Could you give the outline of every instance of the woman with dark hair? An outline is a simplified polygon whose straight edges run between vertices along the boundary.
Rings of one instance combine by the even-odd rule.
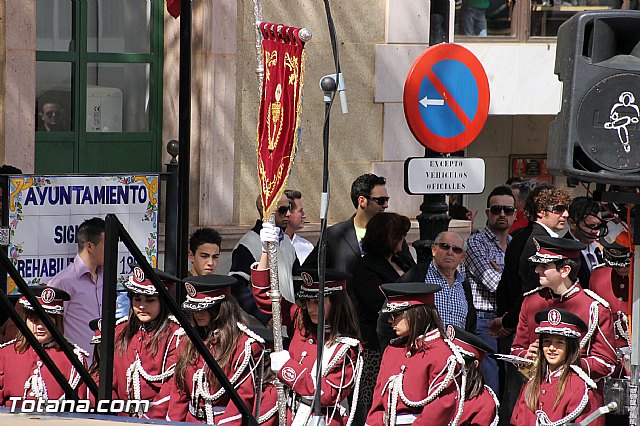
[[[235,278],[221,275],[205,275],[185,278],[185,286],[187,296],[182,309],[192,312],[196,330],[220,367],[236,390],[246,406],[250,409],[254,407],[258,368],[261,363],[264,351],[264,340],[247,327],[245,316],[236,299],[231,296],[231,286],[237,282]],[[231,401],[228,395],[197,350],[190,339],[183,339],[178,350],[178,360],[172,386],[167,421],[183,421],[212,424],[242,425],[241,413]]]
[[[494,352],[490,346],[477,336],[456,326],[448,325],[446,330],[447,338],[456,345],[463,357],[465,364],[464,368],[466,373],[466,385],[464,391],[464,402],[463,411],[458,424],[462,426],[495,426],[499,423],[498,412],[499,402],[492,389],[486,385],[480,364],[485,356]]]
[[[455,345],[444,337],[442,324],[435,306],[434,293],[440,290],[440,285],[423,283],[399,283],[385,284],[380,287],[387,300],[382,312],[390,314],[389,320],[397,336],[385,350],[382,361],[373,396],[373,402],[366,421],[367,425],[423,424],[456,425],[462,413],[464,398],[457,390],[465,387],[462,355]],[[461,376],[460,384],[455,378]]]
[[[0,404],[7,406],[16,404],[8,399],[15,396],[22,399],[46,401],[64,398],[65,393],[49,370],[31,346],[27,338],[19,331],[16,338],[0,346]],[[53,339],[51,332],[45,327],[29,302],[24,296],[18,301],[24,309],[21,314],[22,319],[56,365],[62,374],[66,376],[72,389],[77,389],[80,397],[85,394],[85,385],[80,383],[80,376],[59,346]],[[63,331],[63,321],[64,307],[63,302],[71,300],[69,294],[62,290],[56,288],[41,286],[35,286],[30,288],[44,310],[50,317],[62,335]],[[72,343],[75,355],[86,367],[86,359],[88,353]],[[21,401],[16,406],[22,406]]]
[[[160,300],[156,289],[139,266],[134,266],[132,275],[123,285],[127,289],[131,305],[129,315],[118,321],[114,332],[113,387],[113,399],[130,400],[150,400],[150,408],[146,413],[142,411],[127,413],[132,416],[154,419],[165,419],[167,413],[170,390],[170,379],[174,373],[176,360],[176,350],[181,336],[184,332],[173,316],[169,315],[168,307]],[[172,283],[180,280],[156,269],[156,273],[166,283]]]
[[[539,335],[538,362],[533,376],[525,386],[515,407],[511,420],[511,424],[526,426],[535,425],[546,426],[580,422],[599,407],[591,404],[599,399],[595,397],[597,385],[581,367],[580,356],[580,337],[587,329],[586,325],[577,315],[562,309],[554,308],[538,312],[535,316],[535,321],[540,325],[534,330]],[[591,424],[602,426],[606,423],[603,416]]]
[[[363,422],[371,405],[374,384],[379,370],[382,353],[376,329],[380,310],[384,304],[384,295],[379,291],[379,287],[383,284],[397,281],[404,273],[413,267],[415,263],[411,257],[401,251],[406,236],[411,227],[411,222],[407,217],[393,213],[382,212],[377,214],[368,222],[365,236],[361,242],[365,254],[360,260],[354,272],[349,292],[357,309],[358,320],[363,339],[364,355],[363,378],[357,410],[356,419]],[[381,327],[390,339],[394,334],[386,322]]]
[[[325,335],[324,355],[322,362],[321,403],[325,424],[334,426],[351,425],[355,410],[349,411],[347,397],[353,393],[352,408],[357,405],[362,358],[355,310],[346,292],[346,280],[351,276],[330,269],[326,270],[324,293]],[[301,303],[300,307],[282,299],[281,304],[282,323],[291,338],[289,349],[271,353],[271,369],[277,373],[279,379],[291,392],[287,414],[287,424],[307,425],[311,415],[311,406],[316,388],[318,309],[319,284],[317,270],[301,270],[302,285],[297,296]],[[266,313],[271,313],[271,301],[268,295],[269,289],[269,267],[267,254],[263,253],[259,263],[251,266],[252,282],[254,298],[259,309]],[[278,242],[278,235],[264,235],[271,231],[267,229],[261,236],[262,241]]]

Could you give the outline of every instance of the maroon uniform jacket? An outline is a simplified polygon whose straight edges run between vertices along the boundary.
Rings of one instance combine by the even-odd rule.
[[[168,325],[170,332],[165,340],[159,343],[156,355],[151,352],[151,341],[154,335],[141,329],[132,337],[125,352],[121,354],[116,345],[113,363],[113,385],[112,398],[126,400],[146,400],[150,402],[150,409],[145,413],[130,413],[133,415],[145,418],[165,420],[170,398],[170,379],[175,368],[177,347],[184,332],[171,316],[171,320]],[[116,340],[127,324],[125,320],[116,327],[115,332]]]
[[[267,383],[263,391],[260,406],[260,415],[258,420],[258,424],[266,426],[278,426],[279,419],[278,414],[278,403],[277,390],[274,383]]]
[[[486,385],[484,387],[484,391],[478,396],[465,401],[463,411],[459,421],[457,425],[464,426],[496,426],[498,423],[498,411],[499,403],[496,396],[490,387]]]
[[[461,371],[462,359],[455,356],[449,344],[441,337],[440,332],[436,329],[417,340],[409,351],[392,343],[384,352],[373,396],[372,406],[368,414],[366,424],[372,426],[388,424],[389,417],[395,414],[397,423],[413,421],[415,425],[433,424],[446,425],[456,417],[460,400],[456,378]],[[390,406],[389,401],[397,400],[396,406]]]
[[[291,399],[293,401],[288,409],[287,424],[291,424],[296,416],[303,418],[310,413],[313,396],[316,387],[315,382],[317,354],[317,341],[315,333],[304,337],[295,325],[300,308],[283,299],[281,303],[282,309],[282,324],[287,327],[288,335],[292,336],[289,348],[290,358],[278,373],[278,377],[294,394]],[[339,337],[333,345],[326,344],[323,363],[321,404],[324,412],[326,424],[335,426],[347,424],[349,417],[347,398],[358,384],[362,361],[361,346],[357,339],[346,337]],[[264,313],[271,313],[271,302],[267,294],[269,287],[269,270],[257,270],[252,268],[252,288],[257,307]],[[351,406],[357,405],[357,400]]]
[[[590,281],[590,288],[596,293],[609,303],[614,319],[614,330],[616,349],[627,347],[630,345],[630,339],[628,323],[629,276],[623,277],[619,275],[611,267],[605,266],[593,269]],[[614,373],[613,377],[620,378],[627,374],[622,361],[622,357],[618,356],[619,363]]]
[[[567,382],[563,396],[559,403],[555,406],[556,392],[558,387],[561,371],[557,371],[550,374],[547,380],[541,384],[538,407],[536,412],[531,411],[525,402],[524,395],[526,384],[522,391],[511,418],[511,423],[517,426],[530,426],[537,425],[536,421],[540,420],[542,425],[548,424],[562,420],[561,424],[573,422],[577,423],[581,421],[594,411],[598,409],[600,405],[596,396],[596,384],[587,377],[586,373],[582,372],[584,378],[574,372],[568,376]],[[590,425],[597,426],[605,426],[605,419],[603,415]]]
[[[211,388],[208,382],[209,370],[202,357],[198,356],[196,363],[188,366],[186,370],[186,392],[176,386],[175,379],[171,378],[171,395],[166,421],[182,421],[222,425],[240,425],[242,421],[240,412],[230,400],[229,396],[222,387]],[[238,340],[235,350],[231,354],[230,361],[225,369],[225,374],[237,391],[239,396],[250,410],[254,406],[255,398],[255,385],[254,376],[264,351],[264,341],[242,324],[237,323],[243,333]],[[188,339],[182,339],[177,352],[179,357],[184,353]],[[205,342],[212,351],[214,346],[209,342]]]
[[[15,349],[16,339],[0,346],[0,396],[1,404],[5,406],[11,406],[10,397],[18,397],[33,400],[39,399],[52,400],[64,397],[64,392],[48,369],[41,360],[33,348],[29,347],[24,353],[17,353]],[[80,376],[67,358],[63,351],[50,346],[44,348],[63,375],[68,378],[72,388],[77,389],[79,398],[83,398],[86,393],[86,385],[80,382]],[[88,353],[72,343],[75,354],[85,367]],[[15,406],[21,406],[18,402]]]
[[[576,314],[587,324],[589,331],[581,336],[582,358],[582,367],[594,381],[612,374],[616,363],[616,358],[612,315],[607,302],[590,290],[583,289],[576,283],[559,297],[552,294],[550,289],[542,287],[525,294],[514,341],[511,350],[511,354],[516,356],[525,357],[530,344],[537,340],[535,316],[537,312],[551,308],[561,308]],[[587,333],[591,333],[591,337],[586,342],[582,341]]]

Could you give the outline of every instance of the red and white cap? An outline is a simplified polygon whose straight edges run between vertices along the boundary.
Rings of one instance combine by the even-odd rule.
[[[159,293],[149,278],[145,276],[144,270],[138,266],[134,265],[132,273],[123,285],[128,291],[137,294],[151,296],[157,296]],[[165,285],[179,282],[182,281],[172,275],[158,269],[154,268],[154,272]]]
[[[237,282],[235,278],[227,276],[214,274],[210,275],[206,275],[189,277],[183,280],[187,294],[186,299],[183,303],[183,309],[190,311],[200,311],[208,309],[231,295],[231,286]]]
[[[434,293],[441,290],[441,286],[436,284],[431,284],[423,282],[409,282],[405,283],[392,283],[384,284],[379,288],[385,296],[386,302],[380,313],[389,313],[402,311],[414,306],[420,305],[431,304],[435,304],[435,295]]]
[[[70,300],[70,295],[66,292],[58,288],[45,286],[32,286],[30,288],[36,298],[44,310],[51,315],[62,315],[64,312],[64,302]],[[34,310],[28,300],[24,296],[18,301],[25,309]]]
[[[578,338],[587,331],[587,327],[583,320],[573,313],[563,309],[557,308],[553,308],[538,312],[535,316],[535,320],[539,325],[534,332],[538,334],[554,334],[574,338]]]

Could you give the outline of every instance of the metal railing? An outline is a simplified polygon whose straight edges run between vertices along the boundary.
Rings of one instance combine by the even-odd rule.
[[[244,403],[214,358],[177,303],[165,287],[120,221],[115,214],[108,214],[105,219],[106,223],[105,236],[105,259],[103,297],[101,361],[99,368],[100,380],[98,399],[110,399],[113,367],[114,340],[117,267],[118,263],[117,259],[118,245],[119,239],[123,242],[147,278],[152,282],[159,294],[160,299],[166,304],[171,312],[176,318],[205,362],[227,393],[231,401],[242,415],[242,425],[257,426],[257,422],[251,411]]]

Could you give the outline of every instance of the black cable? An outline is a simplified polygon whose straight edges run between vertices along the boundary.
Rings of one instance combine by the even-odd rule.
[[[314,395],[313,408],[313,416],[322,417],[322,408],[320,399],[321,395],[322,365],[322,358],[324,346],[324,330],[325,326],[324,307],[324,287],[326,267],[326,241],[327,237],[326,233],[328,212],[329,196],[329,166],[328,168],[330,115],[335,97],[336,90],[339,86],[340,73],[339,56],[336,33],[334,23],[332,18],[329,0],[324,0],[325,9],[335,66],[336,74],[335,87],[328,102],[325,101],[325,116],[323,126],[323,190],[321,206],[321,214],[320,235],[318,255],[318,265],[319,285],[317,346],[316,375],[316,387]]]

